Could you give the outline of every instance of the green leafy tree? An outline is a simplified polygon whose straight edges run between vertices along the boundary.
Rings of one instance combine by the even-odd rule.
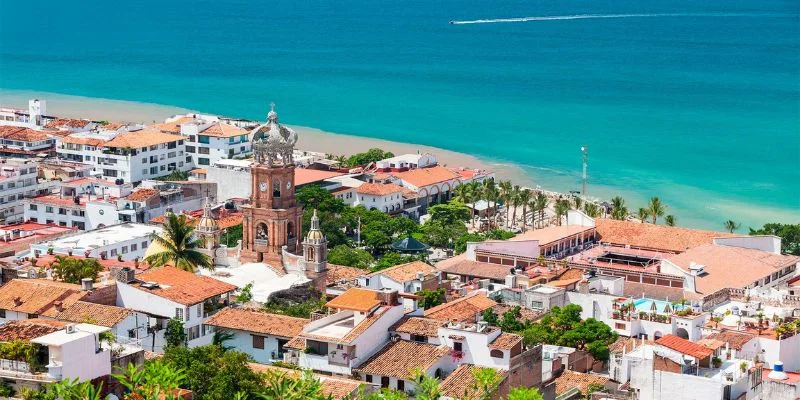
[[[414,392],[414,400],[438,400],[441,395],[439,380],[427,374],[420,368],[414,368],[410,373],[409,379],[417,383]]]
[[[212,340],[212,344],[220,347],[225,351],[233,349],[234,347],[225,345],[225,344],[234,338],[234,333],[227,330],[218,328],[214,332]]]
[[[458,237],[454,242],[454,252],[457,254],[463,253],[466,249],[467,242],[480,242],[485,240],[485,236],[479,233],[467,233]]]
[[[257,395],[258,398],[268,400],[278,399],[283,400],[318,400],[333,399],[333,396],[323,394],[321,382],[312,375],[310,371],[303,371],[299,377],[284,371],[268,370],[264,376],[264,386],[262,392]]]
[[[432,308],[443,303],[445,299],[445,288],[439,288],[434,290],[423,289],[417,292],[416,295],[421,297],[421,301],[419,303],[420,307],[428,309]]]
[[[554,307],[536,322],[525,329],[522,333],[525,342],[528,346],[543,343],[573,347],[590,352],[595,359],[604,361],[608,360],[609,354],[608,346],[617,339],[617,334],[609,327],[603,323],[592,318],[582,321],[580,315],[583,308],[574,304],[570,304],[563,307]]]
[[[222,238],[222,244],[229,246],[235,246],[238,241],[243,239],[243,224],[237,224],[226,229],[223,234],[221,240]]]
[[[648,209],[648,214],[652,220],[652,223],[655,224],[657,223],[657,219],[665,214],[667,206],[663,204],[659,197],[652,197],[649,202]]]
[[[353,248],[347,245],[338,245],[331,249],[328,254],[328,261],[332,264],[350,266],[364,269],[368,269],[374,263],[374,259],[369,252],[359,249]]]
[[[535,208],[539,214],[539,219],[540,223],[544,223],[544,218],[545,210],[547,207],[549,200],[547,196],[542,192],[538,192],[535,198]]]
[[[184,329],[183,322],[177,318],[173,318],[168,321],[166,329],[164,335],[167,346],[181,346],[186,344],[187,337]]]
[[[754,229],[750,228],[749,235],[773,235],[781,238],[781,250],[783,254],[800,255],[800,224],[767,223],[761,229]]]
[[[623,198],[619,196],[615,196],[611,201],[611,215],[612,219],[621,220],[626,220],[628,213],[628,209],[625,202]]]
[[[83,278],[90,278],[94,281],[96,281],[100,272],[103,270],[103,266],[95,259],[86,258],[80,259],[69,256],[55,256],[56,260],[50,266],[53,276],[57,279],[68,283],[79,284]]]
[[[239,294],[236,296],[235,301],[240,304],[247,303],[251,301],[253,297],[252,293],[253,283],[248,283],[241,289]]]
[[[280,303],[273,301],[268,301],[264,306],[264,311],[275,314],[280,314],[295,317],[306,318],[310,318],[312,313],[322,310],[326,303],[325,298],[315,298],[296,303]]]
[[[536,388],[516,387],[510,390],[505,400],[543,400],[542,396]]]
[[[665,218],[665,224],[668,226],[675,226],[677,218],[673,215],[666,215]]]
[[[155,180],[162,181],[186,181],[189,176],[188,172],[174,170],[170,174],[155,178]]]
[[[597,204],[589,202],[587,202],[584,206],[584,211],[589,217],[596,218],[600,217],[601,214],[600,209]]]
[[[650,214],[650,213],[649,209],[642,207],[643,208],[639,208],[637,214],[637,218],[643,223],[649,218]]]
[[[102,381],[96,387],[89,381],[80,382],[78,378],[66,379],[56,383],[51,388],[57,399],[66,400],[98,400],[102,399]]]
[[[377,148],[371,148],[366,152],[354,154],[347,158],[346,167],[352,167],[361,166],[388,158],[394,157],[393,153]]]
[[[428,209],[431,221],[439,221],[446,225],[462,223],[462,224],[470,218],[469,208],[462,203],[458,202],[449,202],[451,203],[434,205]]]
[[[567,215],[567,214],[570,209],[570,202],[564,199],[560,199],[555,202],[554,211],[556,215],[557,223],[559,226],[562,225],[562,217]]]
[[[193,272],[199,267],[210,269],[214,267],[209,256],[199,251],[201,244],[194,237],[194,228],[187,221],[185,215],[177,215],[169,212],[163,224],[163,234],[151,234],[152,241],[151,246],[155,245],[161,247],[158,251],[145,258],[145,262],[155,267],[171,264],[180,269]]]
[[[184,372],[185,379],[181,382],[181,387],[194,391],[194,399],[201,400],[228,400],[237,392],[255,395],[263,391],[263,377],[251,369],[249,365],[251,359],[247,354],[233,350],[225,351],[219,346],[209,345],[189,349],[182,346],[168,348],[163,357],[163,363],[172,370]]]
[[[731,233],[732,233],[740,228],[741,224],[738,223],[732,220],[727,220],[724,224],[725,229]]]
[[[334,196],[326,189],[316,184],[302,186],[296,193],[296,200],[304,209],[315,210],[319,213],[325,214],[330,213],[337,214],[342,212],[347,207],[343,200],[339,199]]]
[[[486,322],[490,325],[492,326],[496,326],[499,324],[499,320],[497,315],[493,309],[492,308],[488,308],[482,312],[482,320]]]
[[[131,393],[142,399],[173,399],[177,400],[178,396],[176,392],[186,380],[186,375],[183,369],[177,367],[158,359],[148,361],[142,366],[130,364],[119,373],[111,375],[123,386]]]
[[[426,244],[436,247],[445,248],[449,247],[453,243],[460,237],[467,234],[467,227],[460,223],[454,224],[445,224],[440,221],[429,221],[422,225],[421,230],[423,234],[423,239]]]

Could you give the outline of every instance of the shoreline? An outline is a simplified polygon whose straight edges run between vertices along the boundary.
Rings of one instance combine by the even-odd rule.
[[[649,195],[657,195],[667,200],[667,213],[677,216],[677,226],[720,231],[724,220],[733,219],[742,224],[741,233],[746,234],[747,227],[758,228],[767,222],[800,223],[800,209],[787,208],[726,198],[723,193],[711,192],[703,188],[683,185],[676,183],[651,194],[649,187],[635,187],[590,179],[588,197],[595,201],[609,201],[615,195],[623,196],[631,213],[638,207],[646,204]],[[421,152],[430,152],[436,154],[440,163],[447,166],[489,170],[494,172],[498,180],[511,180],[514,184],[558,195],[569,193],[567,180],[576,179],[577,175],[549,174],[546,167],[521,164],[467,154],[432,146],[400,142],[366,136],[332,132],[306,126],[287,124],[298,132],[300,149],[335,154],[361,152],[376,147],[398,154]],[[210,114],[214,113],[173,106],[132,101],[69,95],[42,91],[0,89],[0,106],[26,109],[28,99],[40,98],[48,101],[48,114],[64,117],[85,118],[118,122],[135,122],[144,123],[161,122],[169,116],[193,112]]]

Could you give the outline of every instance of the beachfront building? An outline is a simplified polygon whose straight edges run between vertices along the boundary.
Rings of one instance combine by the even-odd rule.
[[[364,183],[354,189],[355,195],[349,203],[354,206],[363,206],[368,209],[381,211],[385,213],[396,214],[403,211],[403,196],[404,188],[398,185],[390,183],[386,184]]]
[[[39,185],[37,181],[38,173],[38,163],[33,160],[25,159],[0,159],[0,223],[16,223],[24,221],[24,207],[23,203],[25,199],[35,196],[43,191],[46,191],[47,185]]]
[[[0,156],[26,158],[32,158],[41,155],[49,155],[53,154],[57,137],[62,133],[60,132],[37,130],[26,127],[14,126],[0,126]]]
[[[188,114],[170,117],[163,124],[154,124],[148,128],[160,131],[160,132],[182,136],[186,138],[186,153],[185,162],[192,167],[207,167],[222,159],[244,158],[252,154],[252,145],[249,139],[248,131],[242,127],[221,121],[218,116],[195,114]]]
[[[57,154],[60,159],[92,165],[93,169],[92,174],[106,180],[137,183],[143,180],[163,176],[175,171],[185,171],[191,169],[191,165],[185,162],[185,136],[173,135],[150,129],[138,129],[134,127],[132,130],[110,131],[106,130],[75,133],[58,139],[56,147]]]
[[[231,295],[237,288],[233,285],[205,276],[200,276],[171,266],[167,266],[135,274],[129,267],[116,271],[116,305],[149,315],[151,330],[156,331],[150,343],[142,343],[143,347],[150,351],[162,351],[165,343],[164,329],[170,319],[175,318],[183,322],[187,338],[187,346],[192,347],[211,344],[214,328],[205,325],[206,320],[231,302]]]
[[[47,123],[55,118],[47,115],[47,108],[45,100],[33,99],[28,100],[28,110],[8,107],[0,107],[0,126],[16,126],[42,129]]]
[[[129,195],[133,189],[133,185],[129,183],[112,182],[94,178],[81,178],[65,182],[61,182],[55,193],[48,193],[28,199],[24,202],[24,219],[28,221],[76,228],[81,230],[94,229],[119,223],[117,216],[103,213],[91,213],[92,208],[112,207],[118,198]]]
[[[44,254],[72,255],[104,259],[114,259],[121,258],[126,261],[141,259],[152,240],[151,234],[163,232],[161,226],[132,223],[124,223],[60,237],[52,240],[31,244],[29,256],[37,257]]]
[[[434,166],[438,164],[438,160],[435,155],[425,152],[427,153],[416,153],[404,154],[381,160],[375,163],[375,168],[377,172],[401,172],[419,168],[425,168]]]

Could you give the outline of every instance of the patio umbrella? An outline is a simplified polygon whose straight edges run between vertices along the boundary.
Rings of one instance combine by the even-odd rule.
[[[671,307],[669,303],[667,303],[664,308],[663,312],[666,313],[670,313],[672,312]]]
[[[657,312],[657,306],[655,301],[652,301],[650,309],[653,313]]]

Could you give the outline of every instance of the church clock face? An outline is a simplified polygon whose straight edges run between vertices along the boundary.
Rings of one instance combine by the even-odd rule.
[[[262,183],[259,183],[259,190],[263,192],[266,191],[267,187],[267,183],[264,182],[260,182]]]
[[[289,189],[291,189],[292,184],[291,182],[287,182],[286,184],[286,188]]]

